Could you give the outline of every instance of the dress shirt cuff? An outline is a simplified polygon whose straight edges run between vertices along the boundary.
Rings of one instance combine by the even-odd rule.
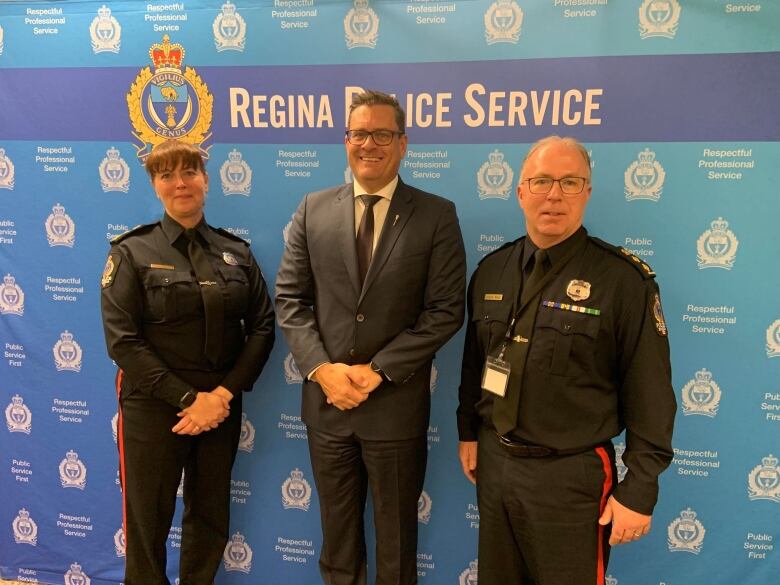
[[[478,434],[480,423],[478,418],[475,422],[473,419],[464,417],[458,415],[457,419],[458,433],[459,441],[463,442],[478,441]]]
[[[329,362],[323,362],[319,364],[308,373],[306,377],[307,380],[316,382],[315,375],[318,369],[325,365],[331,363]]]
[[[658,496],[658,488],[657,481],[654,485],[641,484],[627,477],[624,481],[617,485],[612,495],[624,506],[636,512],[646,515],[652,515]]]

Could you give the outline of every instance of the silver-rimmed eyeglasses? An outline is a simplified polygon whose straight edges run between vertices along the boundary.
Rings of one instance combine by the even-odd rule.
[[[549,177],[534,177],[525,180],[528,184],[530,194],[539,195],[547,194],[552,190],[554,183],[558,183],[562,193],[567,196],[575,196],[581,194],[588,180],[583,177],[564,177],[560,179],[553,179]]]
[[[350,144],[355,145],[363,145],[370,136],[376,146],[385,146],[390,144],[393,140],[395,136],[403,136],[404,132],[380,129],[380,130],[371,131],[359,130],[347,130],[345,134]]]

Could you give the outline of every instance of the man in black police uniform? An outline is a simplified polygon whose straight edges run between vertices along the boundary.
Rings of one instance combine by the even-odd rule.
[[[239,442],[243,391],[250,391],[269,356],[274,340],[274,315],[267,289],[248,244],[224,230],[207,225],[203,211],[209,179],[197,147],[171,140],[156,147],[145,161],[155,192],[166,210],[161,221],[131,230],[113,240],[102,281],[102,314],[108,352],[120,368],[117,379],[120,407],[118,429],[126,550],[125,585],[169,585],[166,573],[166,544],[176,503],[176,492],[184,469],[184,505],[179,572],[181,585],[211,585],[228,540],[231,470]]]
[[[479,555],[479,585],[603,585],[610,545],[632,542],[647,534],[658,493],[657,477],[672,461],[671,437],[676,404],[671,382],[668,339],[653,271],[635,257],[587,234],[581,223],[591,191],[589,153],[573,139],[551,136],[532,145],[522,167],[517,197],[525,215],[527,235],[485,257],[471,279],[468,297],[469,319],[464,351],[458,415],[459,454],[464,473],[477,487],[480,516]],[[617,485],[614,450],[610,439],[626,429],[626,450],[622,458],[628,469],[625,479]]]

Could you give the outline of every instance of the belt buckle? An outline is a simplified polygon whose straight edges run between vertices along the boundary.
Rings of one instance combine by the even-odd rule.
[[[551,455],[555,453],[554,450],[546,447],[535,445],[529,445],[515,442],[503,435],[498,435],[501,444],[508,452],[514,456],[523,457],[543,457]]]

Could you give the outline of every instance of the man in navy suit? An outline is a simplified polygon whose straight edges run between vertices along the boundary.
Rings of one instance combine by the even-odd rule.
[[[368,486],[372,494],[377,545],[377,584],[406,585],[416,583],[417,502],[423,486],[427,455],[426,435],[430,408],[430,372],[435,353],[459,328],[463,321],[465,285],[465,251],[453,202],[406,185],[397,174],[406,151],[405,114],[394,97],[371,91],[355,96],[350,109],[345,147],[354,182],[305,196],[294,217],[276,281],[276,303],[279,324],[303,378],[302,417],[307,426],[311,460],[321,508],[323,544],[319,565],[326,585],[361,585],[366,583],[366,553],[363,519]]]

